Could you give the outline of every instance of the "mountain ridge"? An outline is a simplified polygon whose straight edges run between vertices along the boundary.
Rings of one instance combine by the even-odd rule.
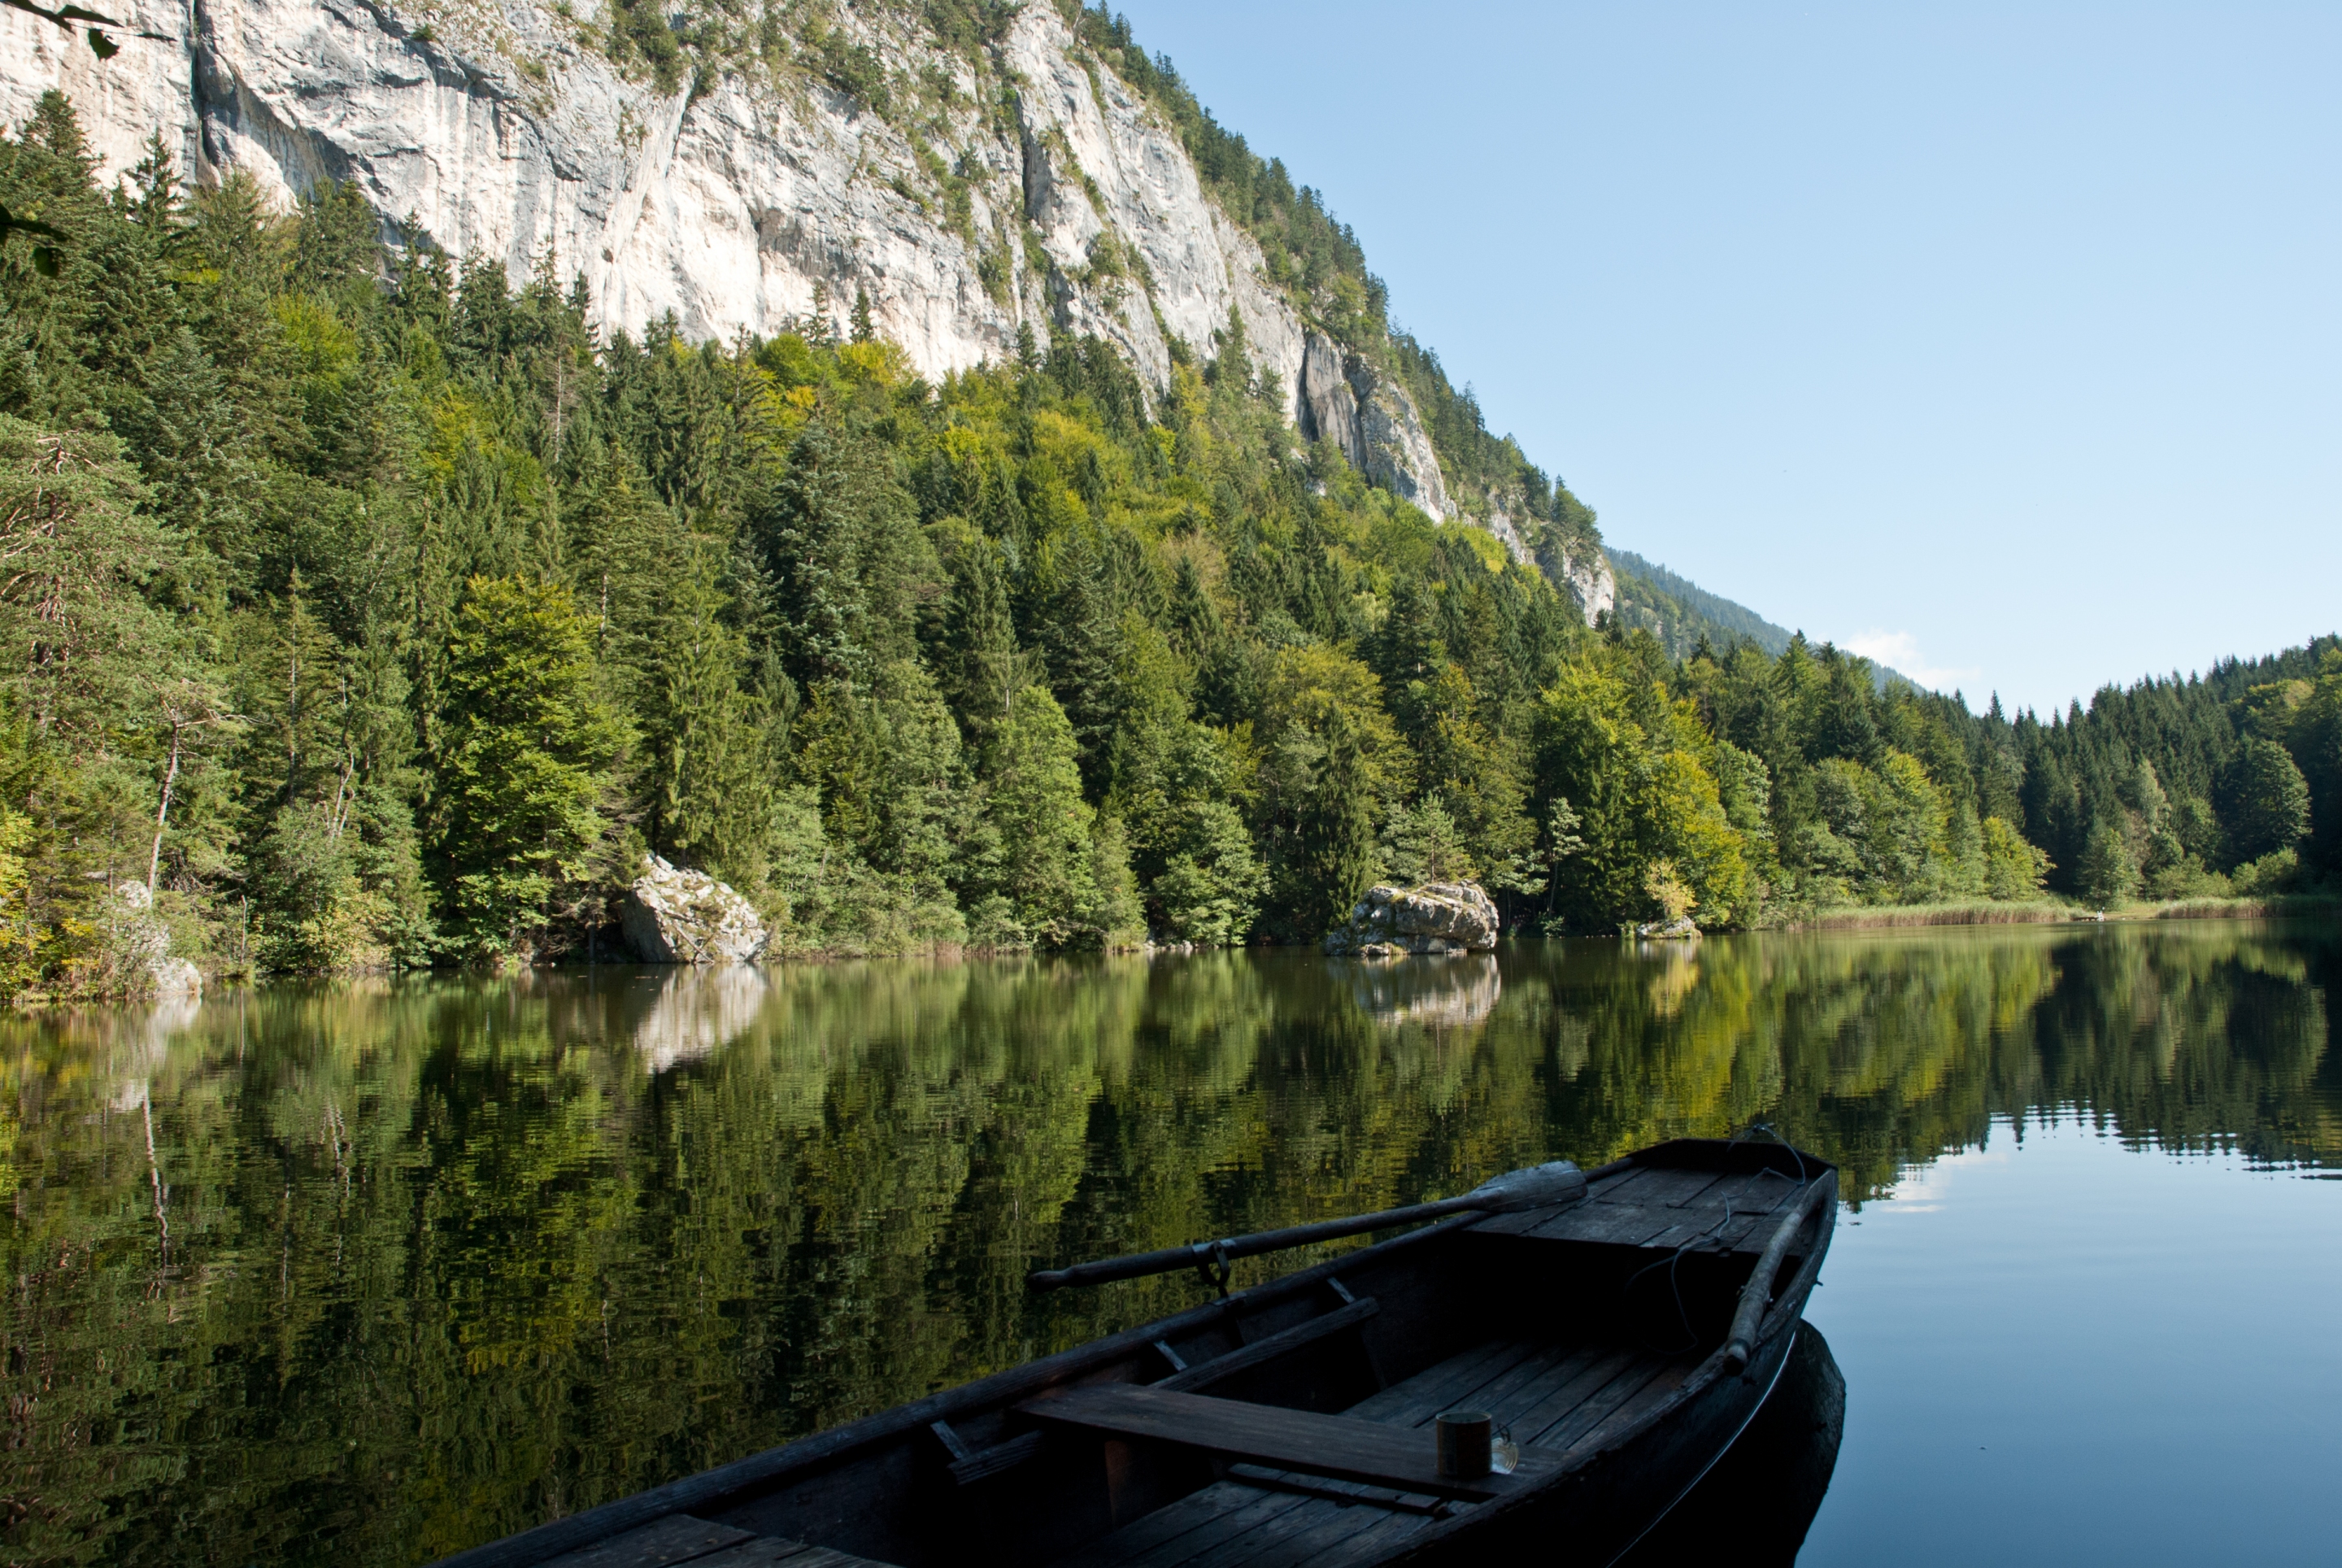
[[[626,4],[312,5],[294,0],[133,0],[128,20],[149,34],[107,61],[21,13],[0,14],[0,115],[20,124],[51,87],[73,96],[104,179],[129,172],[155,137],[202,185],[241,170],[282,210],[336,180],[360,190],[393,242],[499,262],[509,276],[582,277],[599,327],[637,337],[668,316],[690,339],[787,331],[820,315],[837,331],[851,302],[929,378],[1017,357],[1025,338],[1094,335],[1114,345],[1157,397],[1179,357],[1216,354],[1232,329],[1296,429],[1338,447],[1355,468],[1437,519],[1472,521],[1569,589],[1590,624],[1616,595],[1592,511],[1486,427],[1476,401],[1450,387],[1436,355],[1387,326],[1386,290],[1320,197],[1214,121],[1168,64],[1136,46],[1126,21],[1066,4],[799,6],[748,27],[720,8]]]
[[[1775,657],[1786,650],[1794,634],[1738,602],[1713,593],[1636,553],[1610,545],[1605,548],[1620,580],[1618,618],[1626,624],[1650,629],[1676,658],[1687,655],[1701,635],[1726,638],[1744,637]]]

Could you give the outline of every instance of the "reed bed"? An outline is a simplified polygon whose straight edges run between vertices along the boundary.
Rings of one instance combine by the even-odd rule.
[[[1954,903],[1838,908],[1782,921],[1777,930],[1798,931],[1835,931],[1973,925],[2001,925],[2213,919],[2257,919],[2342,912],[2342,896],[2321,893],[2267,897],[2200,898],[2149,903],[2134,903],[2101,910],[2074,903],[2048,900],[2021,902],[1975,901]]]
[[[1852,930],[1913,927],[2057,923],[2094,918],[2094,913],[2067,903],[2048,901],[2007,902],[1980,901],[1955,903],[1855,907],[1828,910],[1785,922],[1781,929],[1794,930]]]

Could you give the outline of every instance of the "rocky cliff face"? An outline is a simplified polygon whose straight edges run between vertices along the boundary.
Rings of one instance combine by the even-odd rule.
[[[1415,504],[1431,517],[1445,520],[1458,511],[1447,493],[1436,453],[1406,389],[1319,332],[1307,331],[1295,417],[1304,437],[1335,442],[1349,462],[1371,482]],[[1515,534],[1512,545],[1517,558],[1527,559]]]
[[[1586,623],[1592,626],[1599,616],[1616,609],[1616,584],[1611,563],[1598,545],[1572,551],[1557,548],[1547,551],[1543,563],[1549,576],[1575,596]]]
[[[0,115],[15,125],[51,86],[71,95],[106,176],[127,171],[155,133],[199,181],[243,169],[283,204],[327,179],[354,182],[383,217],[450,253],[498,258],[512,275],[584,276],[604,327],[637,333],[668,313],[693,337],[781,331],[824,309],[838,322],[860,291],[876,325],[929,377],[1014,355],[1019,334],[1094,333],[1116,345],[1154,388],[1168,384],[1176,343],[1209,357],[1235,315],[1256,367],[1305,435],[1333,439],[1365,476],[1442,519],[1456,515],[1418,410],[1406,389],[1314,330],[1267,275],[1260,247],[1211,201],[1176,130],[1071,32],[1051,0],[1027,0],[992,43],[968,53],[946,48],[914,20],[873,5],[836,12],[833,44],[880,61],[892,113],[884,116],[802,65],[804,38],[731,68],[686,72],[672,91],[611,59],[608,1],[471,0],[116,0],[108,11],[173,43],[125,38],[121,55],[101,63],[75,35],[14,11],[0,13]]]

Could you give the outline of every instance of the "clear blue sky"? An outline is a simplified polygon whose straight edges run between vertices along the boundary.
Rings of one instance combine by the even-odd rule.
[[[1488,420],[1597,509],[1606,536],[1787,626],[1878,653],[1916,677],[2044,709],[2110,682],[2271,650],[2342,624],[2342,5],[1813,6],[1126,0],[1137,42],[1171,58],[1206,106],[1354,226],[1402,324],[1476,390]]]

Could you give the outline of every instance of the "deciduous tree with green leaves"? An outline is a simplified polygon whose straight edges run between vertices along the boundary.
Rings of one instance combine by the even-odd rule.
[[[593,624],[563,585],[514,578],[472,579],[449,640],[441,741],[425,819],[444,930],[460,950],[475,956],[525,955],[561,900],[589,897],[617,829],[608,814],[616,794],[616,770],[631,739],[629,724],[606,701],[592,658]]]

